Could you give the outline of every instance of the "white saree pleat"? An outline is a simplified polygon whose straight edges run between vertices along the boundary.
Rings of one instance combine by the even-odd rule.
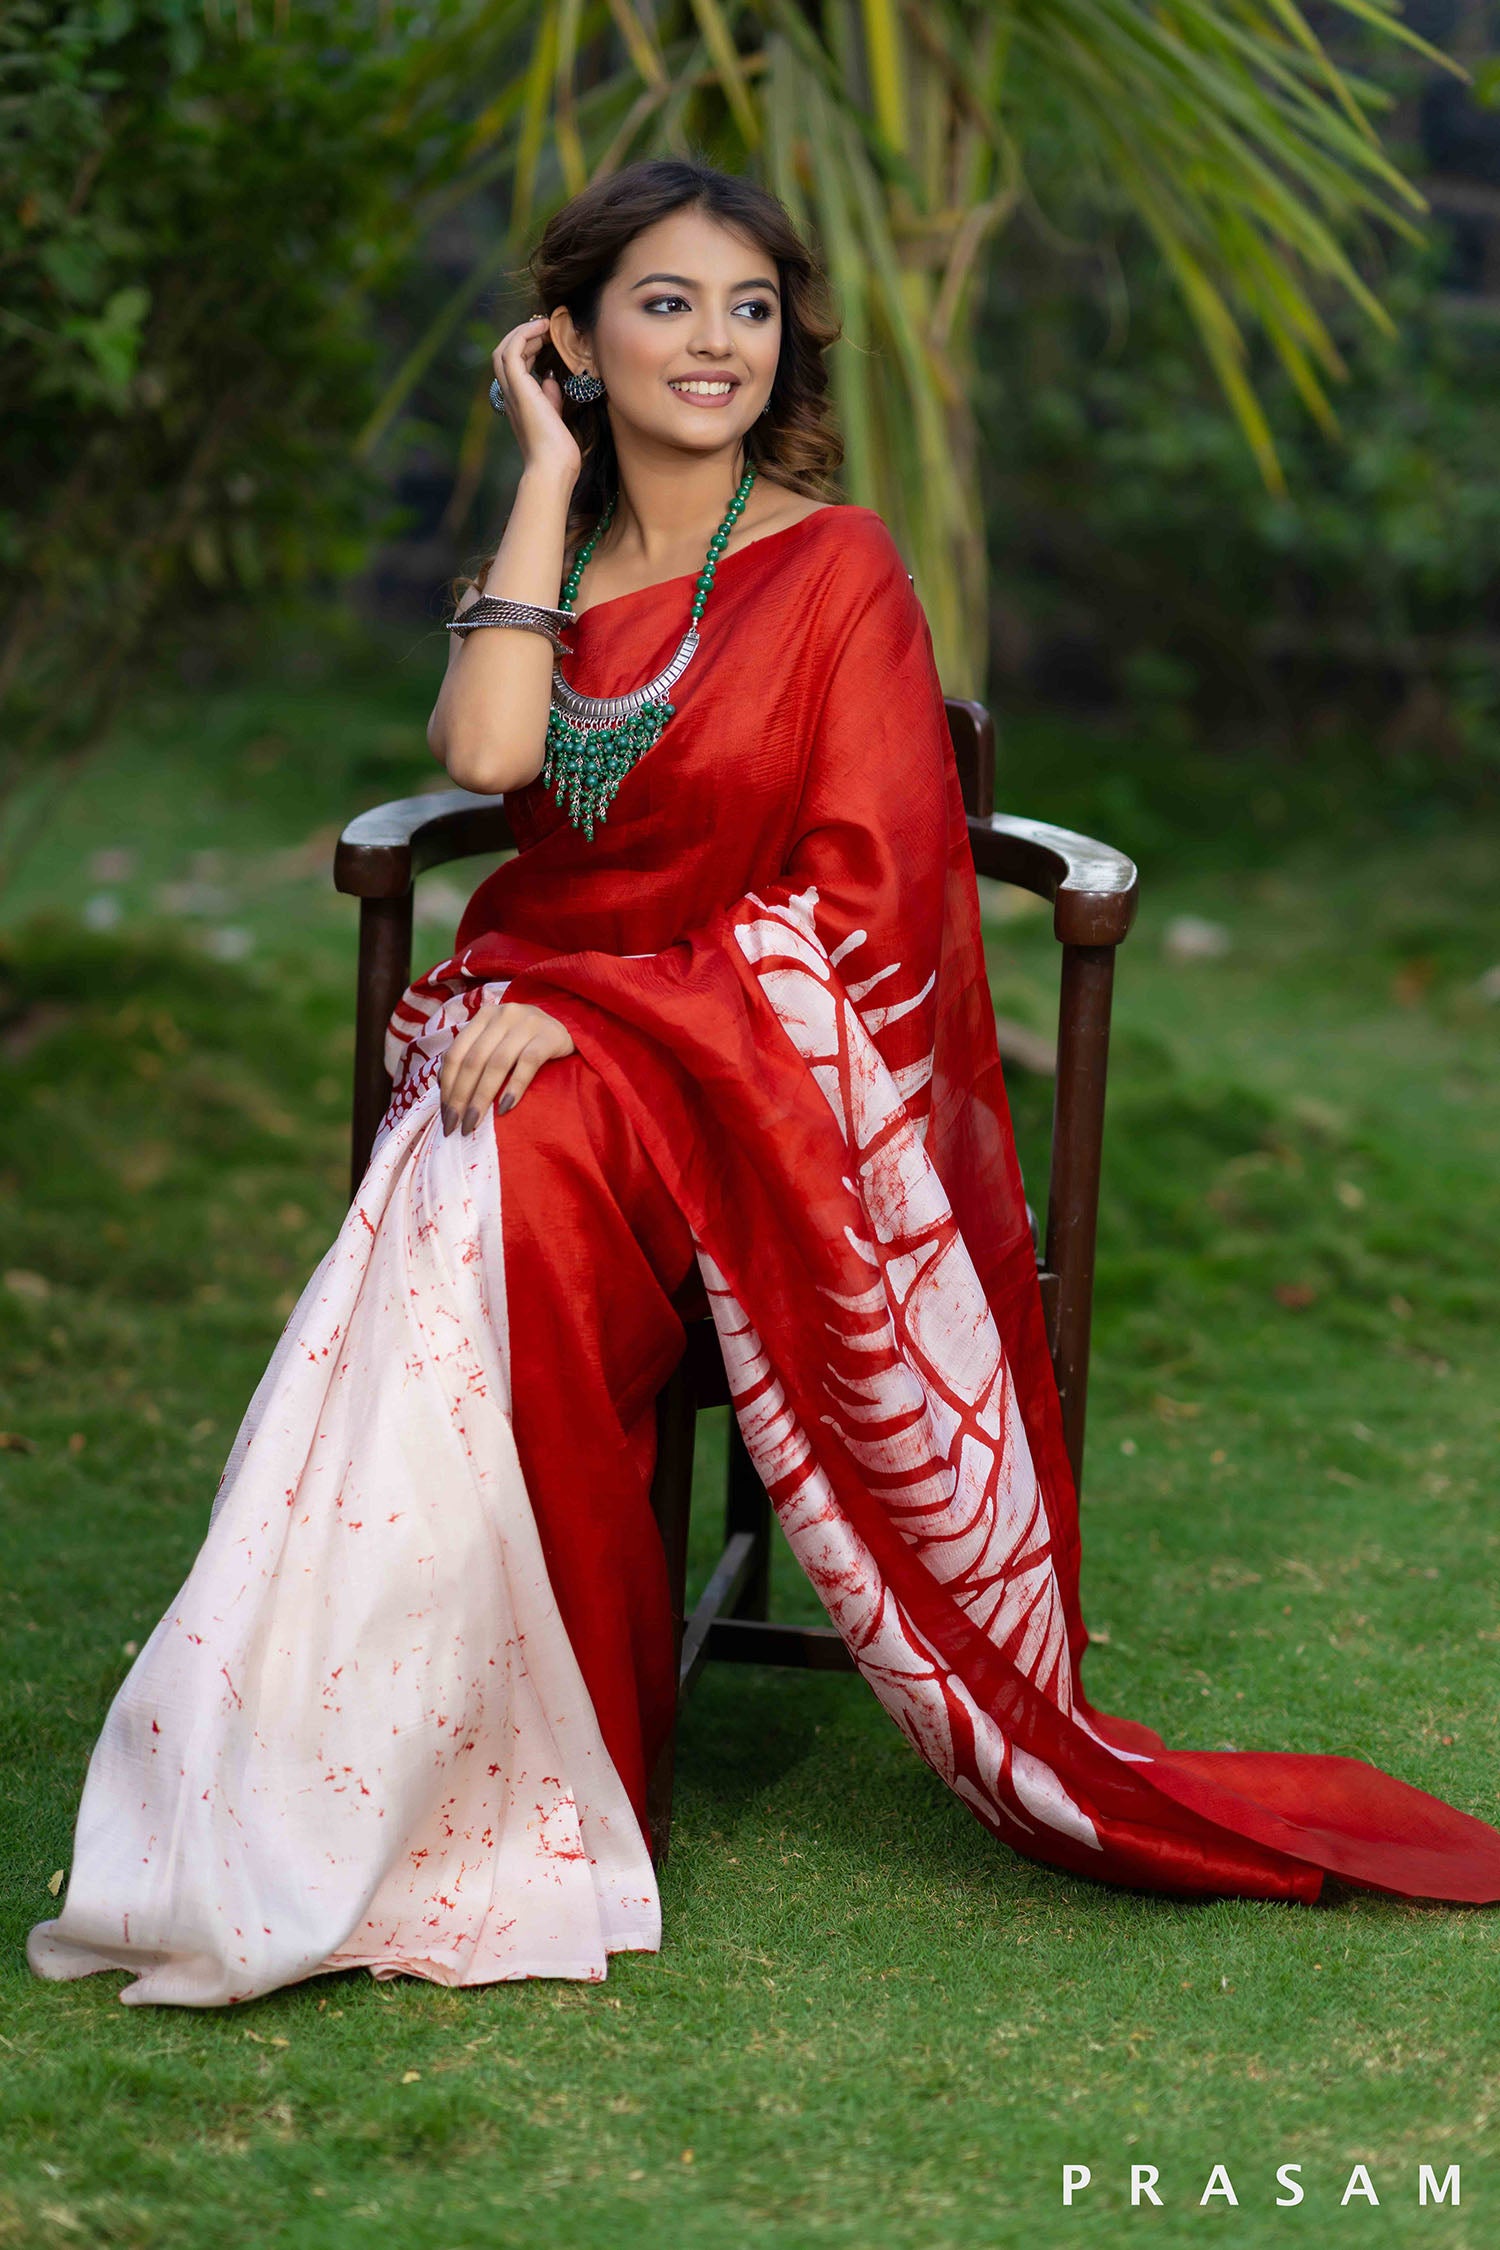
[[[553,1595],[511,1431],[498,1160],[493,1132],[442,1135],[434,1057],[451,1025],[408,1079],[340,1234],[299,1301],[245,1417],[193,1572],[119,1689],[89,1766],[64,1910],[32,1932],[27,1955],[38,1974],[67,1979],[112,1966],[136,1972],[126,2001],[221,2005],[340,1967],[467,1985],[533,1975],[601,1979],[611,1951],[656,1949],[661,1939],[657,1884],[638,1822],[608,1754]]]

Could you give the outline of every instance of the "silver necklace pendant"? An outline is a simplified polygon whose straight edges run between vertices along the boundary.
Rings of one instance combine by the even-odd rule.
[[[542,778],[569,819],[591,842],[597,824],[605,819],[624,776],[657,741],[676,708],[668,699],[699,646],[698,624],[713,582],[718,556],[748,495],[755,473],[748,469],[709,547],[687,630],[669,664],[652,680],[623,694],[605,698],[584,695],[569,685],[555,656]],[[617,494],[581,551],[562,593],[564,607],[575,597],[582,572],[601,533],[612,518]]]
[[[554,665],[551,708],[578,726],[591,731],[614,726],[636,714],[648,704],[664,700],[683,675],[700,642],[697,623],[691,624],[667,667],[650,682],[623,695],[601,698],[581,694],[567,683],[558,664]]]

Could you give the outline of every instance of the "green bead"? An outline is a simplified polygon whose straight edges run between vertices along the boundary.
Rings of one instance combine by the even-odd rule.
[[[592,842],[597,824],[603,824],[623,779],[639,758],[657,742],[667,724],[677,713],[671,702],[645,705],[612,728],[588,729],[554,711],[548,718],[542,778],[568,819]],[[748,468],[720,526],[711,537],[702,570],[697,574],[690,621],[696,627],[712,589],[717,562],[754,483],[756,471]],[[612,520],[618,498],[617,492],[577,557],[563,594],[563,606],[571,607],[594,547]]]

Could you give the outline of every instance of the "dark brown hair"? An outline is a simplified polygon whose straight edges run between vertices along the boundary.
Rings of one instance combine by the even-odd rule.
[[[746,462],[793,490],[828,502],[839,497],[832,478],[843,461],[843,445],[830,402],[826,353],[841,333],[824,274],[779,200],[755,182],[722,171],[696,157],[647,158],[594,180],[551,218],[527,264],[538,313],[566,305],[579,332],[589,333],[596,323],[602,292],[634,238],[678,209],[695,208],[734,229],[775,260],[781,296],[782,332],[778,362],[767,411],[744,433]],[[567,546],[573,553],[596,524],[618,484],[618,467],[605,399],[578,405],[564,396],[561,410],[581,449],[581,469],[568,507]],[[571,372],[549,340],[532,368],[537,381],[552,373],[561,381]],[[476,575],[482,583],[489,562]]]

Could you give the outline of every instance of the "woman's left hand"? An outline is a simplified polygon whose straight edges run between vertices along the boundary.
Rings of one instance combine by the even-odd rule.
[[[574,1040],[562,1024],[533,1005],[501,1002],[484,1005],[455,1037],[443,1060],[440,1076],[442,1121],[445,1136],[459,1123],[464,1134],[470,1134],[498,1095],[501,1113],[513,1107],[543,1062],[575,1053]]]

